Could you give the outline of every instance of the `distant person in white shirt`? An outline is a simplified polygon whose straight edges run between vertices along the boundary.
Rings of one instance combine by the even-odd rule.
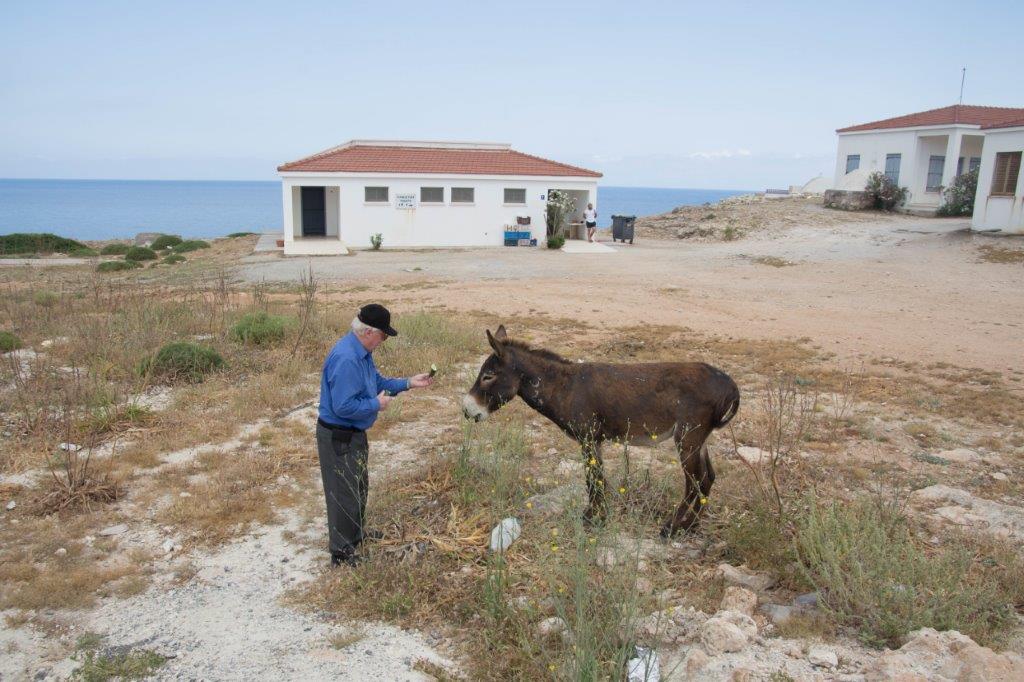
[[[584,217],[587,230],[587,237],[589,242],[593,242],[597,224],[597,212],[593,207],[593,203],[588,203],[587,208],[584,212]]]

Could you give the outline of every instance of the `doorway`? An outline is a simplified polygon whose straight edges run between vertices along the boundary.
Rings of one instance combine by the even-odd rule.
[[[326,236],[326,218],[325,187],[312,187],[302,186],[301,191],[301,218],[302,222],[301,233],[303,237]]]

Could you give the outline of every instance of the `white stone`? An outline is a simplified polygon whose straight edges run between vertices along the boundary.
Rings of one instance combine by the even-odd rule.
[[[190,492],[184,491],[183,491],[179,493],[179,497],[182,498],[188,498],[192,496]]]
[[[737,448],[736,452],[740,458],[749,464],[757,465],[771,460],[771,453],[760,448],[749,446],[742,446]]]
[[[707,653],[713,656],[742,650],[747,643],[749,637],[738,627],[724,618],[714,617],[708,620],[701,626],[699,631],[700,641]]]
[[[1000,472],[991,472],[989,475],[992,479],[997,481],[1004,482],[1008,480],[1007,474]]]
[[[6,510],[10,511],[16,509],[17,505],[16,501],[12,500],[11,500],[7,503],[6,508]]]
[[[98,532],[100,536],[108,537],[122,534],[128,530],[127,524],[119,524],[107,527]]]
[[[59,447],[65,451],[72,452],[76,452],[82,449],[82,446],[72,443],[62,442]]]
[[[492,552],[502,552],[509,547],[520,535],[522,530],[519,521],[511,516],[502,520],[492,531],[490,539],[490,548]]]
[[[816,667],[833,668],[838,667],[838,656],[835,650],[829,647],[816,645],[810,647],[807,658],[810,663]]]
[[[554,635],[563,635],[568,632],[568,625],[565,620],[559,617],[550,617],[541,621],[537,624],[536,631],[540,637],[545,638]]]
[[[173,540],[168,539],[162,544],[162,548],[166,555],[174,552],[181,548],[172,541]]]
[[[760,592],[766,590],[774,584],[774,579],[770,576],[764,574],[752,573],[726,563],[722,563],[717,567],[716,571],[723,579],[728,584],[744,587],[755,592]]]
[[[658,657],[656,651],[643,647],[637,646],[635,649],[635,656],[627,662],[627,668],[626,672],[627,682],[660,682],[660,669]]]
[[[751,617],[757,604],[758,599],[756,594],[748,589],[736,585],[732,585],[727,587],[719,608],[724,611],[729,610],[735,611]]]
[[[62,547],[58,548],[55,552],[55,556],[62,557],[67,555],[67,549]]]

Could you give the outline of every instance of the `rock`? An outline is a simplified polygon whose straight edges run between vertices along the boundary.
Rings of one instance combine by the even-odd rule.
[[[714,617],[730,622],[741,630],[747,637],[756,637],[758,632],[756,623],[751,616],[736,611],[728,610],[723,610],[716,613]]]
[[[62,442],[59,446],[61,450],[72,452],[77,452],[81,450],[82,446],[72,443]]]
[[[184,491],[183,491],[179,493],[179,497],[182,498],[188,498],[192,496],[190,492]]]
[[[166,555],[174,552],[180,549],[180,546],[175,544],[172,540],[168,539],[161,546]]]
[[[739,627],[725,619],[716,616],[709,619],[700,627],[699,635],[701,643],[707,653],[713,656],[725,653],[740,651],[747,643],[748,637]]]
[[[835,650],[829,647],[818,645],[810,646],[807,659],[812,665],[831,669],[838,666],[838,656]]]
[[[758,611],[767,616],[775,625],[781,625],[786,623],[791,620],[798,611],[795,607],[775,604],[764,604],[759,607]]]
[[[731,678],[732,682],[759,682],[762,678],[755,669],[744,667],[733,670]]]
[[[507,606],[512,610],[527,610],[530,606],[530,601],[528,597],[524,596],[517,596],[508,599],[506,602]]]
[[[557,454],[557,449],[555,448],[549,448],[546,454],[549,456],[553,456]]]
[[[1024,509],[980,498],[965,490],[953,488],[941,484],[927,487],[913,492],[910,497],[910,504],[917,508],[927,507],[932,509],[929,514],[933,519],[949,522],[975,530],[987,532],[1002,538],[1010,539],[1018,543],[1024,542]]]
[[[659,663],[657,654],[653,649],[637,646],[635,649],[635,656],[627,661],[626,672],[626,676],[627,682],[659,682],[660,678],[660,674]]]
[[[773,578],[765,574],[752,573],[740,568],[738,568],[726,563],[721,563],[716,570],[717,574],[722,577],[727,584],[744,587],[755,592],[761,592],[771,587],[775,582]]]
[[[542,638],[546,638],[557,634],[563,637],[567,636],[569,631],[568,625],[564,619],[556,616],[547,618],[539,622],[536,627],[537,634]]]
[[[989,475],[992,479],[997,481],[1004,482],[1008,480],[1007,474],[1000,472],[990,472]]]
[[[10,500],[5,507],[7,511],[9,511],[14,510],[17,506],[17,505],[16,501],[12,500]]]
[[[866,671],[866,679],[871,682],[886,680],[984,680],[996,682],[1007,682],[1024,679],[1024,657],[1010,652],[999,654],[977,644],[973,640],[957,631],[938,632],[930,628],[925,628],[909,634],[904,645],[898,650],[888,651],[874,661]]]
[[[635,582],[635,589],[638,593],[643,594],[650,594],[653,590],[653,586],[650,580],[646,578],[642,577],[638,577]]]
[[[529,515],[540,515],[545,516],[561,514],[572,499],[583,493],[583,484],[579,481],[574,481],[549,490],[544,493],[532,496],[525,501],[524,505]]]
[[[128,530],[127,524],[119,524],[107,527],[98,532],[100,536],[108,537],[122,534]]]
[[[66,556],[67,554],[67,549],[63,547],[59,548],[55,551],[55,556],[62,557]]]
[[[769,462],[772,456],[770,452],[756,447],[746,446],[742,446],[737,448],[736,452],[740,458],[749,464],[756,465]]]
[[[581,462],[570,460],[561,460],[556,467],[557,474],[563,477],[581,475],[583,466]]]
[[[964,448],[955,448],[957,449],[946,450],[935,454],[935,456],[950,462],[954,462],[964,464],[976,462],[980,459],[978,453],[972,450]]]
[[[502,552],[509,547],[521,535],[521,526],[518,520],[511,517],[502,520],[492,531],[490,541],[490,548],[492,552]]]
[[[818,604],[818,596],[816,592],[809,592],[798,596],[793,600],[793,604],[796,606],[808,608],[815,608]]]
[[[724,611],[729,610],[738,612],[749,616],[753,614],[754,610],[757,605],[758,599],[756,594],[748,589],[734,585],[727,587],[719,608]]]
[[[697,679],[700,671],[707,666],[711,659],[702,649],[695,647],[689,651],[683,664],[687,677]]]

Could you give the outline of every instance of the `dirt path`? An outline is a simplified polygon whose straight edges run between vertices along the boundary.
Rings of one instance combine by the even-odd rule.
[[[307,267],[336,287],[366,287],[366,297],[379,297],[413,306],[442,305],[450,310],[485,311],[494,317],[547,315],[604,327],[622,328],[655,324],[686,326],[705,333],[761,339],[806,338],[846,360],[886,356],[906,361],[941,362],[1000,371],[1017,371],[1024,352],[1024,282],[1019,265],[980,262],[978,246],[1007,241],[966,233],[967,220],[879,216],[875,222],[852,222],[824,227],[800,226],[762,232],[735,242],[639,241],[634,245],[614,245],[615,254],[575,255],[531,249],[485,249],[450,251],[359,252],[350,257],[284,259],[278,256],[250,256],[241,271],[251,281],[295,280]]]

